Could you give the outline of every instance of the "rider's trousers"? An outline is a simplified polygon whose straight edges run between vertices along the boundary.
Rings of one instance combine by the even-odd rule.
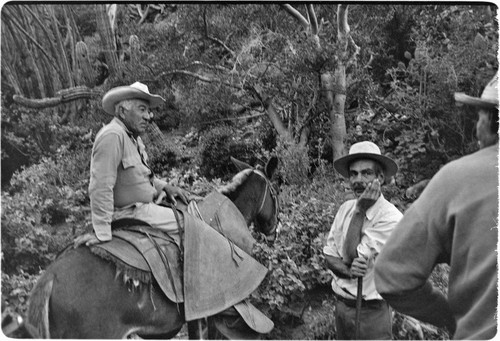
[[[113,215],[113,221],[124,218],[132,218],[144,221],[154,227],[166,232],[179,243],[180,240],[178,228],[175,216],[171,208],[158,205],[154,203],[137,203],[121,208],[115,208]]]

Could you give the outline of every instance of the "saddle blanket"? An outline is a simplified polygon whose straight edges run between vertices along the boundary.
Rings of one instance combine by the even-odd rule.
[[[103,256],[102,249],[109,254],[106,258],[115,257],[125,264],[125,268],[134,269],[136,274],[142,272],[148,275],[142,275],[143,281],[147,283],[151,280],[151,274],[168,299],[176,303],[180,303],[184,302],[183,280],[183,267],[181,261],[179,246],[164,233],[146,225],[137,225],[133,226],[129,226],[125,229],[113,231],[113,239],[108,242],[95,245],[91,247],[91,252]]]
[[[128,266],[146,274],[151,273],[167,298],[176,303],[184,302],[186,320],[188,321],[214,315],[244,300],[257,288],[267,273],[267,268],[260,264],[238,245],[249,251],[248,242],[253,239],[240,212],[228,198],[214,191],[200,204],[197,216],[209,222],[214,229],[202,220],[186,212],[180,212],[184,218],[184,261],[182,262],[180,249],[175,241],[162,232],[147,226],[136,226],[122,230],[115,230],[111,241],[92,246],[91,250],[96,254],[106,253],[115,257]],[[249,234],[235,234],[238,244],[231,241],[222,234],[230,235],[235,227],[242,228]]]

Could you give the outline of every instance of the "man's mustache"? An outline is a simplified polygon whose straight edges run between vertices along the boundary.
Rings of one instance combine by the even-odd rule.
[[[356,191],[357,190],[363,190],[363,191],[365,190],[365,186],[361,185],[353,185],[353,188],[352,189]]]

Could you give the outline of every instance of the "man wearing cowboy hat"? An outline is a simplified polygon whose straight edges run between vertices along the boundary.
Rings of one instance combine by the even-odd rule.
[[[94,234],[85,234],[75,239],[74,247],[84,244],[88,246],[111,240],[111,222],[123,218],[131,218],[141,220],[156,228],[166,232],[180,245],[181,239],[173,209],[158,205],[165,197],[175,205],[175,197],[187,204],[194,196],[155,177],[147,162],[148,158],[140,134],[144,133],[152,117],[150,108],[160,106],[165,100],[160,96],[149,93],[148,87],[139,81],[129,86],[116,87],[108,91],[102,99],[102,107],[106,113],[115,117],[97,133],[93,147],[91,159],[89,192],[91,204],[91,211]],[[191,243],[195,243],[197,238],[211,241],[212,252],[202,251],[191,245],[192,257],[183,259],[184,265],[191,264],[190,279],[184,287],[186,312],[189,303],[191,317],[204,312],[218,313],[231,307],[231,301],[244,320],[249,322],[253,331],[267,333],[274,325],[267,317],[245,300],[249,294],[264,279],[267,269],[250,256],[242,251],[237,262],[231,258],[235,245],[229,247],[226,238],[202,220],[191,217],[187,226],[196,226],[190,231]],[[195,276],[206,273],[192,265],[202,255],[205,259],[218,261],[211,270],[212,277],[199,279]],[[207,288],[207,282],[209,287],[213,288],[212,296],[193,302],[195,295],[201,291],[200,287]],[[226,264],[215,257],[216,252],[226,257]],[[224,280],[224,284],[220,284],[221,275],[232,275]],[[185,223],[187,216],[182,216]]]
[[[85,244],[90,245],[111,240],[111,221],[122,218],[133,218],[142,220],[157,228],[173,234],[177,234],[177,224],[173,211],[169,208],[158,205],[165,197],[174,203],[176,196],[187,205],[187,192],[173,186],[155,177],[148,165],[148,158],[140,134],[144,133],[152,118],[151,107],[157,107],[165,101],[161,96],[149,93],[148,87],[139,81],[129,86],[119,86],[108,91],[103,97],[102,104],[104,111],[115,118],[98,132],[92,149],[90,176],[89,193],[91,204],[91,211],[94,234],[88,234],[78,237],[75,241],[75,245]]]
[[[323,250],[329,269],[333,271],[332,289],[336,297],[335,308],[336,339],[354,339],[356,334],[356,299],[359,293],[362,296],[359,324],[359,339],[392,339],[392,322],[391,309],[375,289],[373,269],[374,261],[384,246],[393,229],[402,216],[401,212],[381,195],[381,186],[394,176],[398,168],[393,160],[381,154],[380,149],[373,142],[363,141],[350,146],[349,154],[334,161],[334,168],[348,180],[356,199],[348,200],[338,210]],[[362,292],[358,292],[357,279],[362,277]]]
[[[498,73],[485,88],[480,98],[468,96],[461,93],[454,94],[456,102],[475,107],[480,115],[475,129],[481,150],[447,164],[436,173],[420,196],[407,211],[388,241],[386,247],[378,257],[375,267],[375,279],[377,290],[397,310],[421,320],[449,330],[451,339],[492,339],[497,333],[496,315],[498,291],[497,287],[498,195]],[[450,265],[447,297],[431,285],[429,277],[437,263],[446,263]]]

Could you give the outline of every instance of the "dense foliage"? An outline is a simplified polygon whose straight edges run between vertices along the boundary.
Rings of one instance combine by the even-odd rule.
[[[278,329],[269,337],[290,338],[284,331],[289,324],[299,324],[316,291],[328,292],[331,273],[325,269],[322,247],[338,207],[350,194],[332,168],[330,124],[324,99],[316,90],[320,70],[334,67],[336,44],[336,6],[327,4],[314,5],[321,23],[320,38],[331,43],[318,55],[306,33],[276,4],[212,4],[174,4],[163,7],[163,11],[140,21],[132,5],[118,5],[117,30],[123,47],[131,34],[138,37],[141,47],[137,56],[125,56],[120,74],[105,81],[97,90],[103,92],[112,87],[140,80],[169,101],[155,113],[155,122],[165,133],[166,141],[149,134],[145,137],[153,171],[173,183],[201,196],[226,182],[235,172],[228,159],[232,156],[252,164],[263,164],[272,155],[279,156],[280,207],[281,232],[274,245],[259,243],[256,256],[271,271],[252,299],[277,322]],[[489,5],[351,5],[349,21],[354,39],[361,49],[357,62],[347,68],[346,112],[347,144],[371,139],[398,162],[400,170],[392,184],[383,190],[386,197],[404,211],[412,201],[404,195],[406,189],[421,180],[430,178],[445,163],[477,149],[474,133],[474,115],[453,105],[453,93],[459,90],[476,96],[497,68],[498,24],[493,18],[497,8]],[[103,122],[109,121],[96,100],[86,100],[71,124],[63,124],[60,107],[32,110],[13,102],[14,89],[2,78],[2,208],[1,213],[2,235],[2,300],[10,310],[25,313],[27,296],[39,274],[77,234],[91,231],[87,187],[92,142]],[[93,6],[74,7],[75,24],[88,47],[90,58],[97,59],[102,48]],[[285,139],[276,132],[254,93],[258,88],[274,99],[280,117],[293,139]],[[403,315],[395,315],[394,334],[397,339],[421,338],[418,330]],[[307,338],[333,338],[331,315],[325,313],[325,319],[316,321],[310,326]],[[310,133],[306,145],[296,143],[304,126],[304,112],[310,113]],[[432,280],[446,292],[447,269],[439,266]],[[427,338],[438,339],[448,337],[443,331],[425,327],[422,334]],[[325,296],[323,305],[327,306],[332,297]]]

